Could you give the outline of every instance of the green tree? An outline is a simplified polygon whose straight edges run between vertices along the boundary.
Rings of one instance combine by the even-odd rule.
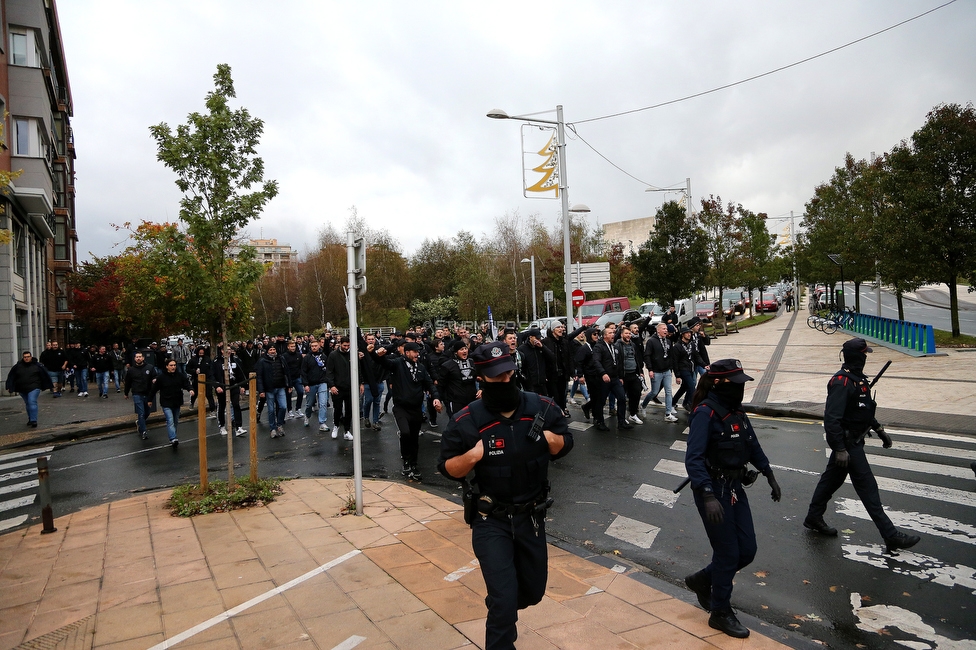
[[[655,216],[656,226],[650,237],[630,258],[634,268],[636,289],[641,296],[674,302],[694,293],[703,287],[708,266],[708,258],[705,233],[687,218],[685,209],[673,200],[660,207]]]
[[[707,284],[717,288],[717,295],[721,296],[724,288],[740,286],[742,279],[742,265],[741,242],[742,234],[738,227],[736,217],[741,207],[730,203],[723,208],[721,197],[710,196],[701,200],[702,209],[698,216],[699,221],[706,237],[706,247],[708,262]]]
[[[775,237],[769,233],[766,222],[767,217],[765,213],[756,214],[744,209],[738,223],[741,234],[742,268],[742,277],[744,285],[750,296],[753,289],[758,289],[760,293],[772,283],[778,276],[778,267],[774,263],[775,256],[774,251]]]
[[[246,108],[231,109],[229,103],[236,95],[229,65],[219,64],[213,78],[215,87],[205,98],[206,113],[193,112],[174,132],[164,122],[149,128],[157,146],[157,159],[177,174],[176,184],[183,194],[179,213],[181,221],[186,224],[186,244],[194,259],[194,268],[187,270],[195,282],[193,307],[202,318],[218,324],[224,344],[225,377],[230,378],[228,329],[233,328],[235,335],[250,330],[250,293],[264,269],[254,258],[253,248],[244,246],[236,259],[229,256],[229,249],[239,236],[240,230],[259,215],[268,201],[278,194],[278,184],[272,180],[264,180],[264,162],[255,152],[263,130],[263,121],[250,115]],[[228,484],[234,485],[232,436],[228,436]],[[227,421],[232,422],[229,399]]]
[[[957,104],[940,105],[928,113],[926,123],[913,134],[909,142],[904,142],[894,148],[887,159],[892,177],[888,180],[886,196],[896,208],[895,215],[912,218],[914,225],[907,234],[915,240],[914,253],[905,261],[919,266],[928,281],[945,283],[949,288],[952,336],[960,336],[958,309],[957,282],[962,278],[968,280],[971,287],[976,285],[976,111],[971,103],[964,107]]]

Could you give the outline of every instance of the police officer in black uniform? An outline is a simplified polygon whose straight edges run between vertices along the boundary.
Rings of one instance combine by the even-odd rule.
[[[828,382],[823,425],[827,442],[832,451],[827,466],[816,487],[804,523],[805,527],[828,536],[837,536],[837,530],[826,523],[822,517],[835,491],[840,488],[849,474],[856,493],[884,539],[888,552],[912,547],[920,541],[920,536],[905,534],[897,530],[883,509],[876,480],[868,463],[864,449],[864,439],[872,431],[877,433],[885,448],[892,447],[892,440],[875,418],[876,404],[871,395],[868,379],[863,373],[867,354],[873,351],[862,338],[852,338],[842,345],[844,365]]]
[[[780,501],[781,491],[750,422],[742,408],[744,383],[753,379],[745,374],[738,359],[714,361],[699,383],[693,399],[685,464],[694,492],[694,497],[713,551],[711,563],[700,571],[685,578],[686,583],[696,594],[700,605],[710,613],[709,626],[735,638],[748,638],[750,631],[738,621],[730,605],[733,579],[737,571],[750,564],[756,555],[757,545],[751,512],[744,488],[754,482],[758,475],[746,469],[749,462],[765,476],[772,490],[772,500]]]
[[[549,461],[563,457],[573,448],[573,439],[562,411],[550,398],[519,390],[512,380],[516,367],[507,343],[497,341],[478,347],[471,356],[480,378],[481,397],[456,413],[442,437],[439,471],[447,478],[461,482],[473,469],[477,491],[470,499],[477,511],[466,508],[466,516],[472,528],[472,547],[479,561],[487,589],[486,650],[513,649],[517,634],[518,610],[539,603],[545,592],[547,580],[547,553],[545,529],[545,511],[551,504],[547,471]]]

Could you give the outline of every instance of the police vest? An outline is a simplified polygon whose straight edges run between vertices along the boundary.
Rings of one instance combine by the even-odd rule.
[[[535,414],[545,407],[539,394],[523,391],[524,407],[519,419],[507,424],[487,410],[481,400],[477,400],[468,405],[472,424],[481,436],[484,446],[484,456],[475,466],[474,471],[479,493],[490,495],[497,503],[518,504],[531,502],[545,492],[550,451],[545,437],[536,443],[527,437],[532,425]]]
[[[722,434],[716,439],[710,432],[706,457],[710,467],[716,469],[741,469],[750,459],[750,450],[747,443],[748,437],[748,430],[744,421],[737,412],[730,411],[713,398],[707,397],[702,403],[710,408],[719,419],[723,426]]]
[[[875,420],[876,410],[876,402],[871,398],[869,383],[866,377],[857,375],[843,368],[830,379],[831,385],[835,382],[851,383],[855,388],[855,395],[853,399],[848,399],[845,409],[842,425],[844,429],[858,435],[869,429]]]

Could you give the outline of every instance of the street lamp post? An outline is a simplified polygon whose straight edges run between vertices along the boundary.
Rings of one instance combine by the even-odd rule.
[[[523,258],[520,263],[530,263],[532,299],[532,320],[538,320],[537,310],[536,293],[535,271],[534,255],[529,258]]]
[[[562,105],[556,105],[556,121],[541,119],[528,115],[524,116],[514,115],[510,116],[502,109],[493,109],[487,113],[487,117],[494,119],[511,119],[527,122],[532,122],[556,125],[557,146],[558,192],[561,203],[561,211],[563,222],[564,284],[567,320],[567,329],[572,331],[574,323],[572,301],[572,271],[570,229],[570,212],[590,212],[589,208],[582,204],[569,208],[565,150],[565,127]]]
[[[292,332],[292,322],[291,320],[293,309],[291,306],[286,307],[286,311],[288,315],[288,335],[290,339]]]

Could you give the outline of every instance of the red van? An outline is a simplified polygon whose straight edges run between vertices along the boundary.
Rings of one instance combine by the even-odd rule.
[[[629,297],[612,297],[585,301],[581,306],[579,310],[579,315],[582,326],[592,326],[603,314],[611,312],[621,312],[630,309]]]

